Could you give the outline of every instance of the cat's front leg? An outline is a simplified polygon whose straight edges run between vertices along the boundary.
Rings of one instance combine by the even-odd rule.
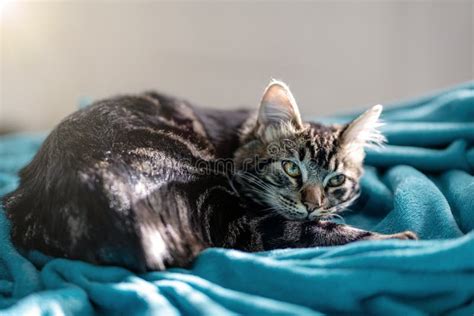
[[[300,241],[308,246],[325,246],[340,245],[362,240],[380,240],[391,239],[414,240],[418,239],[417,235],[410,231],[406,231],[394,234],[382,234],[374,232],[362,230],[348,225],[338,224],[326,221],[319,221],[315,222],[304,222],[301,228],[304,236],[303,240]]]
[[[373,237],[368,239],[376,240],[391,239],[411,240],[418,240],[418,236],[414,232],[410,231],[403,231],[403,232],[392,234],[380,234],[374,233]]]
[[[280,221],[280,228],[273,225],[273,229],[262,229],[261,240],[263,240],[263,249],[258,250],[268,250],[282,248],[294,248],[341,245],[362,240],[380,240],[391,239],[414,240],[418,239],[417,235],[411,231],[407,231],[394,234],[383,234],[367,231],[346,225],[325,221]]]

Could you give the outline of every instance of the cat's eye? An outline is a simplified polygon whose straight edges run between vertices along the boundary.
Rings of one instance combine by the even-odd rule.
[[[293,177],[297,177],[301,175],[301,171],[299,167],[296,163],[289,161],[283,161],[282,164],[282,166],[284,170],[289,176]]]
[[[332,187],[336,187],[340,186],[344,183],[346,179],[345,175],[341,174],[339,174],[330,178],[327,184],[328,186]]]

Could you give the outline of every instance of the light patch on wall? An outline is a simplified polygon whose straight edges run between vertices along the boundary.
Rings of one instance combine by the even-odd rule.
[[[0,18],[5,14],[7,14],[4,12],[10,11],[9,8],[10,10],[12,6],[12,2],[13,4],[14,0],[0,0]]]

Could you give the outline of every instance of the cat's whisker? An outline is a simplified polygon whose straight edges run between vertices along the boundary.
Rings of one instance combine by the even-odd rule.
[[[336,218],[340,220],[343,223],[345,223],[345,219],[340,215],[334,212],[328,211],[327,210],[320,213],[320,218],[325,219],[332,219]]]
[[[235,173],[231,178],[227,173],[226,177],[231,188],[234,193],[236,193],[236,195],[240,197],[240,193],[239,192],[236,188],[234,183],[235,179]]]
[[[272,189],[272,187],[270,186],[262,180],[256,176],[248,172],[244,172],[246,173],[242,173],[241,176],[250,180],[252,180],[252,182],[261,184],[263,186],[269,189]]]
[[[256,185],[250,184],[249,185],[246,191],[252,191],[256,193],[260,196],[265,197],[270,200],[273,198],[272,191],[271,193],[268,189],[262,188]]]
[[[259,210],[263,212],[270,211],[275,211],[276,213],[276,209],[273,207],[269,207]]]
[[[266,197],[271,198],[273,197],[273,191],[271,187],[266,184],[260,179],[255,176],[248,173],[240,173],[240,178],[246,182],[249,185],[254,188],[259,188],[259,192],[260,192],[266,195]]]

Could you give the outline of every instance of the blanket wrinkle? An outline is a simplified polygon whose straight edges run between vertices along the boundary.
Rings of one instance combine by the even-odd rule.
[[[389,142],[381,149],[368,151],[360,199],[343,214],[346,224],[385,233],[413,230],[421,237],[420,241],[387,240],[383,241],[364,241],[341,246],[300,249],[282,249],[268,252],[246,253],[235,250],[213,248],[203,251],[190,269],[174,269],[137,275],[121,267],[97,266],[83,262],[45,256],[35,251],[21,252],[12,245],[9,236],[9,223],[0,205],[0,315],[85,315],[108,314],[147,315],[254,315],[258,314],[289,315],[470,315],[474,313],[474,81],[429,95],[387,106],[382,117],[386,123],[382,130]],[[17,171],[31,160],[46,135],[22,133],[0,137],[0,197],[18,186]],[[322,119],[326,122],[344,123],[357,114]]]

